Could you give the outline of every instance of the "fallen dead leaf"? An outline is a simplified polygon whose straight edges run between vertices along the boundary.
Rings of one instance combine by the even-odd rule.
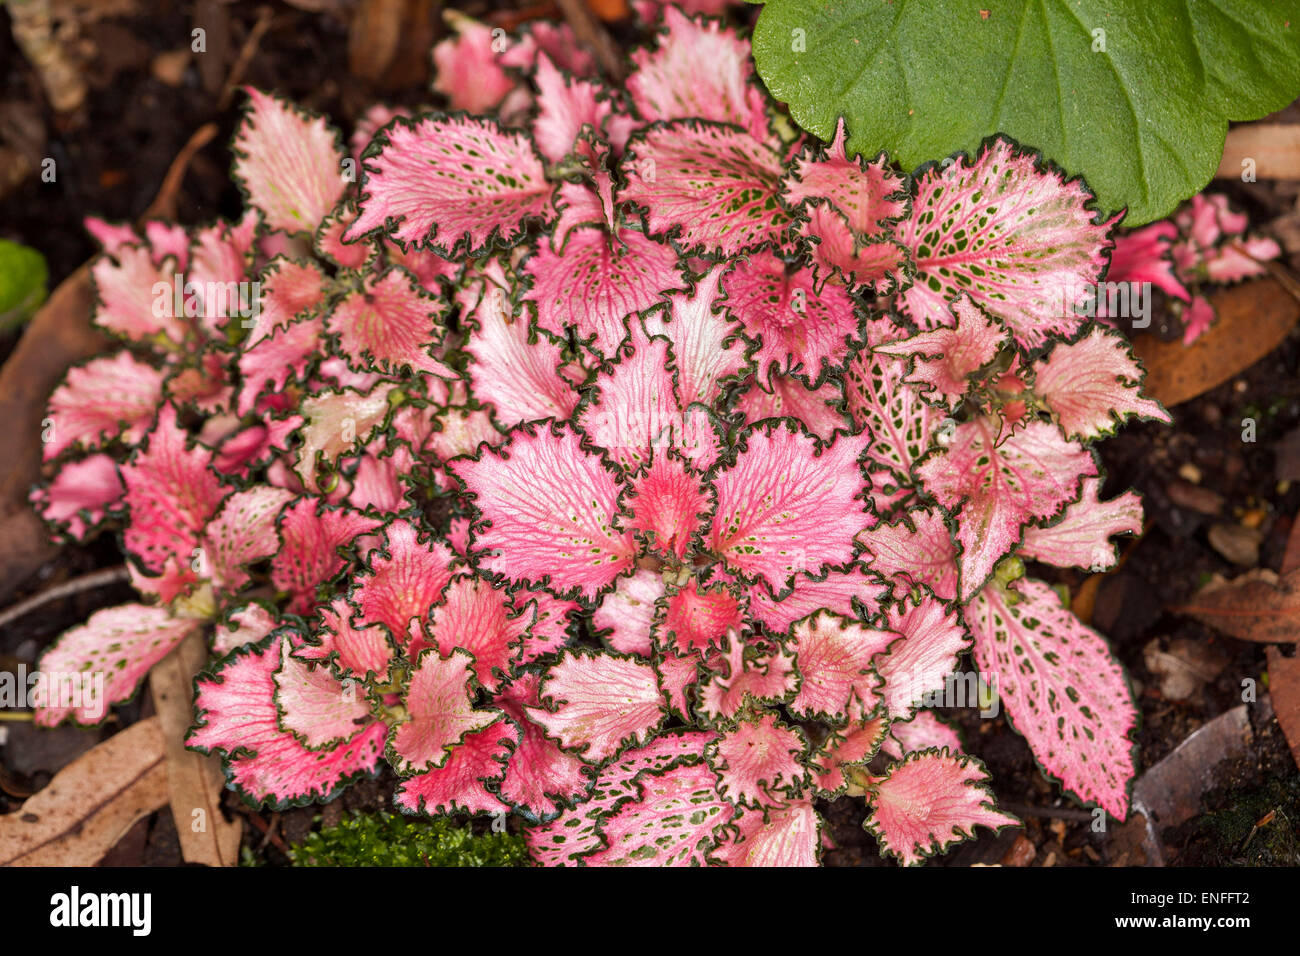
[[[1262,179],[1300,179],[1300,125],[1272,123],[1254,123],[1236,126],[1228,132],[1216,178],[1241,179],[1244,160],[1253,160],[1255,176]]]
[[[219,759],[185,750],[184,740],[193,717],[193,679],[208,657],[206,639],[201,631],[195,631],[150,671],[150,689],[162,728],[171,808],[180,841],[181,851],[186,862],[211,866],[233,866],[237,864],[242,827],[240,820],[227,821],[221,811],[221,797],[225,782]]]
[[[1259,551],[1262,535],[1260,531],[1242,525],[1228,524],[1216,524],[1210,528],[1207,537],[1213,549],[1230,562],[1242,567],[1253,568],[1259,564]]]
[[[1239,639],[1263,643],[1293,643],[1300,634],[1300,570],[1293,570],[1280,577],[1269,569],[1256,569],[1229,581],[1217,578],[1198,591],[1188,604],[1170,608],[1176,613],[1191,617],[1220,632]]]
[[[1179,340],[1164,343],[1151,334],[1134,338],[1134,351],[1146,367],[1145,391],[1167,407],[1178,405],[1226,381],[1272,351],[1286,336],[1300,318],[1300,305],[1274,278],[1263,278],[1240,285],[1220,289],[1210,296],[1219,319],[1189,347]]]
[[[1160,694],[1167,700],[1180,701],[1188,698],[1205,684],[1217,678],[1227,664],[1224,655],[1204,641],[1176,638],[1168,642],[1168,646],[1163,648],[1161,638],[1154,638],[1143,647],[1143,659],[1147,670],[1160,681]]]
[[[1268,647],[1266,651],[1269,679],[1269,694],[1272,699],[1277,719],[1295,759],[1300,764],[1300,654],[1287,658],[1278,647]]]
[[[94,866],[139,819],[167,805],[168,794],[162,730],[157,716],[135,724],[103,742],[57,773],[47,786],[22,804],[20,808],[0,818],[0,866]]]

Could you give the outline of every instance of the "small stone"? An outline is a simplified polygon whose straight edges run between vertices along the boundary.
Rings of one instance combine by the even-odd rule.
[[[1243,567],[1252,568],[1259,564],[1259,548],[1262,535],[1258,529],[1241,525],[1215,524],[1208,532],[1209,543],[1219,554],[1232,563]]]
[[[1194,484],[1200,484],[1202,478],[1202,474],[1199,468],[1194,464],[1190,462],[1186,462],[1179,467],[1178,472],[1179,476],[1188,481]]]

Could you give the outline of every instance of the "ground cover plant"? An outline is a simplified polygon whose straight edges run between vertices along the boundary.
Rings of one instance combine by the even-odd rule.
[[[393,800],[410,815],[513,814],[536,864],[815,865],[825,842],[817,800],[855,799],[882,852],[911,865],[976,832],[1019,822],[993,804],[983,765],[926,706],[969,670],[1027,740],[1044,772],[1082,804],[1121,819],[1129,812],[1136,709],[1123,667],[1029,563],[1103,570],[1117,562],[1113,536],[1141,532],[1142,505],[1131,491],[1105,499],[1093,445],[1131,418],[1164,420],[1121,333],[1077,306],[1104,277],[1120,217],[1099,214],[1086,185],[1003,136],[905,174],[885,156],[852,154],[843,122],[827,144],[797,134],[754,80],[746,40],[720,23],[670,8],[622,88],[605,84],[565,30],[535,28],[498,58],[492,29],[467,21],[439,52],[442,89],[457,112],[403,116],[377,109],[347,146],[326,120],[253,88],[234,146],[247,214],[192,230],[154,221],[140,231],[96,220],[95,322],[122,345],[72,370],[50,400],[44,449],[51,476],[32,499],[56,533],[74,539],[117,528],[140,600],[97,612],[46,651],[42,672],[106,675],[100,697],[42,700],[37,721],[93,723],[134,694],[150,668],[195,631],[211,642],[186,745],[222,757],[229,784],[252,804],[278,808],[327,801],[386,762],[401,778]]]

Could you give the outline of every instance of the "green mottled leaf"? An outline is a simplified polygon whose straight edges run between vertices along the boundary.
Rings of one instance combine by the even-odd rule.
[[[1252,119],[1287,105],[1300,89],[1300,0],[802,0],[767,0],[756,27],[753,45],[758,70],[770,90],[802,126],[829,141],[840,113],[848,119],[849,151],[871,156],[883,149],[906,167],[976,148],[984,137],[1000,132],[1037,149],[1072,174],[1083,175],[1106,213],[1128,207],[1127,226],[1158,219],[1209,182],[1219,162],[1228,121]]]

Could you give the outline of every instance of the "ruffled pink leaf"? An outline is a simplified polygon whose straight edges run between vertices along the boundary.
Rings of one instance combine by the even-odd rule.
[[[825,382],[815,389],[809,389],[800,379],[790,376],[770,375],[765,387],[755,379],[740,395],[735,406],[749,425],[768,418],[792,417],[801,421],[810,432],[828,443],[836,430],[848,431],[852,424],[842,410],[844,399],[842,383],[832,379]]]
[[[910,511],[905,519],[897,524],[879,524],[858,536],[869,557],[866,562],[875,570],[888,577],[900,577],[910,586],[925,585],[944,601],[956,599],[958,579],[957,552],[942,514],[930,509]]]
[[[1095,327],[1086,337],[1072,344],[1056,344],[1048,357],[1034,365],[1034,390],[1047,403],[1067,437],[1085,439],[1100,437],[1113,432],[1118,425],[1133,415],[1168,423],[1172,418],[1158,402],[1142,397],[1140,391],[1144,374],[1133,357],[1126,339],[1122,335]]]
[[[799,759],[804,750],[804,741],[796,731],[780,723],[774,715],[765,712],[755,720],[742,720],[714,744],[708,760],[719,777],[718,792],[738,806],[760,807],[780,802],[783,793],[804,784],[808,776]]]
[[[960,655],[970,646],[971,640],[955,612],[929,594],[923,594],[918,602],[907,600],[891,608],[887,618],[888,630],[904,635],[904,640],[890,649],[875,665],[885,683],[882,693],[889,715],[907,719],[923,702],[926,694],[943,687],[946,678],[956,670]]]
[[[701,588],[693,577],[679,588],[669,589],[664,602],[664,609],[657,628],[658,644],[679,656],[691,656],[704,653],[711,647],[720,646],[729,633],[737,637],[746,625],[745,605],[733,592],[724,585]]]
[[[449,546],[439,540],[425,541],[420,539],[419,528],[407,518],[392,520],[384,529],[386,543],[383,550],[370,553],[369,567],[355,575],[356,589],[350,598],[360,611],[360,620],[363,625],[382,623],[394,640],[404,643],[412,618],[424,619],[430,608],[440,601],[444,591],[451,582],[455,557]]]
[[[814,867],[818,865],[821,842],[821,821],[809,799],[783,805],[747,810],[740,816],[734,834],[729,831],[720,842],[714,857],[730,866],[751,867]]]
[[[1128,787],[1134,773],[1131,733],[1135,727],[1137,714],[1125,674],[1102,637],[1082,624],[1046,583],[1024,579],[1005,594],[992,585],[981,590],[965,613],[975,639],[974,652],[978,669],[996,678],[994,687],[1016,729],[1024,735],[1040,765],[1083,801],[1097,804],[1122,821],[1129,807]]]
[[[251,101],[234,142],[236,158],[234,174],[247,192],[250,203],[261,210],[269,227],[291,233],[313,233],[342,196],[347,184],[342,164],[345,154],[337,134],[322,117],[313,117],[302,110],[252,88],[246,88]]]
[[[698,684],[701,669],[699,657],[677,657],[670,654],[665,656],[661,655],[654,665],[660,679],[660,686],[664,694],[670,712],[687,721],[692,719],[689,697],[690,690]]]
[[[815,200],[802,207],[803,218],[796,223],[796,231],[804,240],[812,270],[820,284],[836,276],[855,292],[865,291],[880,295],[889,295],[911,283],[912,264],[907,251],[895,240],[887,238],[872,241],[861,239],[849,226],[846,215],[825,201]]]
[[[676,766],[698,762],[704,749],[716,736],[712,733],[687,731],[663,734],[642,747],[630,749],[604,767],[596,777],[589,799],[568,810],[547,825],[531,827],[526,833],[532,858],[543,866],[569,865],[604,846],[598,827],[614,808],[639,797],[638,781],[641,775],[661,773]]]
[[[742,127],[759,143],[768,139],[769,131],[765,96],[753,83],[750,43],[719,22],[693,20],[671,5],[664,8],[664,28],[654,49],[642,48],[631,53],[635,69],[627,80],[627,90],[639,115],[648,122],[698,118]]]
[[[404,701],[408,719],[395,727],[390,737],[390,758],[400,772],[405,773],[443,766],[450,755],[469,734],[482,730],[495,722],[500,716],[496,710],[479,709],[474,706],[473,657],[467,650],[456,649],[443,659],[435,650],[422,654],[412,673]]]
[[[957,426],[951,445],[916,468],[918,476],[926,488],[946,510],[957,513],[957,538],[963,547],[960,562],[961,598],[966,600],[985,583],[997,562],[1019,544],[1023,527],[1032,522],[1042,522],[1057,515],[1078,497],[1080,480],[1097,475],[1095,460],[1080,444],[1063,439],[1056,426],[1035,420],[995,447],[995,421],[982,419]]]
[[[898,633],[872,629],[826,612],[819,612],[793,627],[791,646],[801,680],[798,691],[789,708],[793,713],[811,716],[826,715],[835,723],[847,715],[851,704],[856,700],[868,712],[879,697],[880,680],[872,665],[873,658],[899,639]]]
[[[163,373],[151,366],[136,359],[128,352],[122,351],[110,357],[100,358],[70,369],[65,379],[50,397],[47,416],[53,421],[43,434],[48,434],[49,440],[44,442],[42,452],[45,461],[50,461],[74,445],[86,450],[97,449],[111,439],[120,437],[125,444],[135,444],[142,438],[162,402]]]
[[[1093,198],[1080,180],[1067,181],[1059,172],[1040,168],[1034,152],[1019,151],[1009,140],[999,139],[987,145],[973,161],[961,156],[949,165],[932,167],[920,176],[911,216],[898,225],[897,238],[911,252],[918,273],[915,282],[899,296],[902,314],[926,329],[949,324],[948,301],[959,292],[967,292],[978,306],[1003,321],[1021,347],[1034,349],[1053,334],[1068,335],[1086,320],[1073,310],[1100,276],[1109,244],[1107,234],[1118,218],[1099,223],[1085,206]]]
[[[124,545],[149,571],[160,572],[169,558],[183,558],[188,564],[199,541],[199,536],[225,495],[211,466],[213,452],[200,446],[187,448],[187,434],[177,425],[175,408],[169,404],[163,406],[148,440],[148,447],[121,468],[131,519],[124,533]]]
[[[96,298],[93,320],[96,326],[133,343],[149,345],[157,351],[171,350],[186,340],[187,330],[183,314],[189,300],[183,299],[179,315],[175,301],[176,274],[181,267],[173,263],[155,264],[147,247],[123,246],[112,257],[100,256],[90,267]]]
[[[292,656],[292,645],[287,641],[281,641],[281,662],[274,674],[276,706],[280,714],[281,727],[292,733],[309,749],[318,750],[333,748],[351,737],[360,725],[369,721],[370,709],[364,693],[358,693],[354,685],[344,685],[330,671],[328,667],[310,665]]]
[[[212,650],[215,657],[222,657],[236,649],[248,645],[258,643],[279,626],[281,622],[265,607],[258,603],[251,603],[229,612],[225,619],[216,623],[212,643]]]
[[[724,656],[726,671],[717,673],[701,685],[699,695],[699,710],[712,719],[733,718],[748,698],[758,702],[772,702],[786,699],[795,689],[797,682],[793,656],[778,645],[768,652],[746,659],[744,655],[745,646],[740,639],[730,641]]]
[[[700,517],[711,509],[711,498],[700,478],[690,472],[683,461],[660,453],[652,461],[649,468],[632,480],[633,496],[629,505],[633,516],[626,527],[644,535],[650,548],[683,560],[701,523]]]
[[[321,459],[329,467],[333,466],[341,454],[370,440],[387,418],[390,409],[389,396],[396,386],[392,383],[379,383],[365,393],[349,388],[334,392],[323,392],[303,399],[300,408],[307,421],[302,431],[302,441],[295,464],[295,469],[305,488],[316,492]]]
[[[201,562],[205,566],[203,572],[218,589],[230,592],[239,591],[250,579],[244,566],[277,553],[280,542],[276,530],[276,520],[280,511],[294,496],[284,489],[260,485],[230,495],[204,531]]]
[[[521,651],[523,637],[529,627],[532,614],[512,613],[507,593],[476,577],[462,576],[453,580],[447,589],[443,603],[433,609],[431,621],[427,627],[430,642],[446,655],[456,648],[466,649],[475,657],[474,670],[478,682],[489,692],[495,692],[503,680],[509,679],[512,663]],[[419,654],[419,649],[413,642],[408,651],[412,655]]]
[[[721,279],[728,266],[727,262],[711,266],[697,281],[691,293],[669,295],[670,307],[666,312],[658,311],[644,318],[646,334],[667,338],[671,346],[677,385],[676,396],[683,409],[693,403],[715,408],[726,383],[740,376],[747,366],[746,347],[739,324],[721,306]]]
[[[399,121],[387,129],[386,140],[378,154],[366,160],[367,171],[358,216],[344,239],[350,242],[370,232],[389,230],[398,243],[426,243],[449,259],[459,252],[469,256],[481,255],[494,242],[510,245],[522,238],[528,221],[551,218],[553,185],[546,178],[543,165],[525,134],[504,131],[489,119],[469,117],[427,117],[413,122]]]
[[[846,127],[841,117],[832,142],[815,153],[807,150],[797,158],[782,184],[782,198],[792,206],[819,199],[829,202],[841,213],[852,232],[862,239],[873,239],[885,233],[890,225],[908,212],[905,179],[890,168],[883,154],[871,163],[859,155],[849,159],[846,150]]]
[[[759,381],[768,384],[772,372],[801,374],[813,381],[820,380],[826,368],[841,365],[847,354],[846,343],[856,335],[859,323],[854,302],[841,282],[826,282],[818,291],[810,268],[788,269],[784,261],[768,250],[761,250],[736,263],[723,281],[727,291],[726,308],[743,324],[746,334],[760,342],[754,357]]]
[[[889,725],[889,733],[882,745],[882,751],[900,760],[907,753],[934,748],[946,748],[955,755],[962,752],[960,739],[954,729],[941,721],[930,710],[920,710],[909,720],[894,720]]]
[[[632,331],[629,350],[619,362],[601,371],[596,380],[597,396],[580,411],[576,420],[597,447],[608,453],[613,462],[630,474],[646,467],[653,458],[664,459],[669,448],[682,452],[696,468],[703,470],[716,462],[720,443],[709,417],[697,406],[685,409],[675,400],[668,342],[658,337],[649,340],[638,324]]]
[[[237,361],[242,380],[236,407],[239,415],[245,415],[254,410],[260,397],[267,393],[282,393],[290,380],[301,381],[306,375],[308,367],[321,353],[324,330],[320,316],[308,316],[276,329],[268,336],[245,348]]]
[[[665,595],[665,586],[661,574],[645,568],[639,568],[631,575],[619,579],[612,590],[603,595],[593,614],[593,627],[598,635],[603,635],[609,646],[620,653],[649,658],[653,651],[652,630],[657,604]]]
[[[68,718],[80,724],[99,724],[107,715],[107,707],[129,699],[154,664],[164,657],[203,622],[173,616],[167,608],[130,604],[96,611],[86,622],[63,633],[41,656],[37,670],[42,676],[31,687],[36,724],[52,728]]]
[[[550,418],[566,421],[572,414],[580,398],[576,388],[561,372],[564,365],[561,347],[542,337],[533,339],[525,316],[512,316],[504,287],[486,280],[476,294],[472,290],[459,300],[472,322],[465,350],[470,356],[468,371],[473,393],[479,401],[491,407],[498,425],[507,428],[526,422]]]
[[[377,720],[357,730],[349,739],[337,747],[322,751],[309,750],[291,733],[280,729],[276,705],[274,675],[281,661],[281,637],[272,637],[266,646],[235,653],[214,676],[197,680],[196,723],[186,741],[186,747],[206,753],[219,752],[224,759],[228,782],[249,799],[279,807],[329,800],[356,777],[375,774],[382,754],[387,727]]]
[[[851,719],[848,725],[843,728],[833,728],[815,759],[813,766],[817,787],[825,793],[834,795],[843,791],[847,784],[843,768],[862,765],[869,761],[881,747],[890,725],[886,717],[880,716],[867,719]]]
[[[1169,295],[1187,302],[1190,294],[1176,276],[1170,254],[1170,243],[1177,235],[1177,227],[1169,220],[1162,220],[1132,232],[1115,236],[1106,278],[1108,282],[1151,283]]]
[[[861,499],[865,481],[858,462],[867,444],[867,437],[840,435],[830,447],[818,449],[816,440],[785,424],[749,433],[734,465],[716,477],[717,505],[708,546],[741,573],[763,579],[773,590],[784,589],[793,575],[802,570],[816,575],[828,565],[842,564],[854,556],[853,538],[867,523]]]
[[[614,755],[626,746],[644,743],[665,719],[663,696],[657,684],[655,671],[649,664],[608,654],[582,654],[567,652],[547,673],[541,692],[541,699],[551,701],[553,709],[538,707],[527,708],[526,713],[567,749],[580,754],[586,762],[600,762]]]
[[[435,71],[433,89],[447,97],[449,109],[477,114],[491,113],[516,87],[516,82],[506,73],[493,27],[452,9],[446,9],[443,16],[453,32],[434,46],[432,54]]]
[[[363,371],[374,370],[390,373],[406,369],[454,379],[458,373],[430,354],[430,348],[441,342],[445,330],[441,321],[446,307],[415,286],[407,273],[401,269],[390,269],[382,275],[367,282],[363,288],[351,292],[338,303],[325,321],[326,330],[339,336],[339,347],[352,368]]]
[[[569,427],[562,430],[545,428],[538,432],[517,431],[505,457],[499,450],[486,450],[478,460],[461,459],[448,466],[464,483],[488,526],[478,535],[476,545],[491,552],[482,567],[516,581],[548,582],[556,591],[575,592],[590,600],[631,567],[637,546],[631,532],[616,528],[620,485],[600,459],[582,449],[580,435]]]
[[[109,511],[117,509],[122,504],[125,491],[115,461],[106,454],[94,454],[82,460],[65,463],[48,487],[33,490],[30,499],[44,520],[64,530],[71,539],[80,541],[105,518]]]
[[[1143,509],[1141,500],[1132,490],[1105,502],[1099,500],[1100,482],[1098,478],[1088,478],[1083,482],[1081,499],[1068,507],[1062,520],[1048,527],[1032,527],[1026,530],[1020,555],[1061,567],[1078,567],[1097,573],[1112,569],[1117,562],[1117,548],[1108,540],[1115,534],[1141,534]]]
[[[500,780],[505,771],[505,765],[520,733],[510,722],[501,720],[480,731],[468,735],[452,752],[446,763],[403,780],[394,796],[394,803],[409,812],[432,815],[449,814],[461,811],[472,813],[494,813],[504,811],[503,803],[484,784]]]
[[[981,825],[996,830],[1004,826],[1018,826],[1020,821],[995,809],[991,794],[984,783],[988,779],[982,764],[974,758],[953,755],[945,751],[927,751],[891,766],[875,788],[875,804],[865,826],[880,841],[883,851],[888,851],[905,865],[914,865],[935,852],[943,852],[952,844],[973,837],[974,826]]]
[[[1181,316],[1185,327],[1183,341],[1183,345],[1190,345],[1209,329],[1217,317],[1214,307],[1206,297],[1200,295],[1192,296],[1191,301]]]
[[[640,232],[625,229],[615,238],[601,229],[582,228],[573,231],[560,251],[543,239],[523,268],[533,281],[523,298],[536,303],[539,327],[563,338],[573,326],[579,339],[601,355],[612,358],[627,333],[625,320],[661,302],[664,293],[684,286],[678,270],[678,257],[669,245],[653,241]]]
[[[396,651],[385,629],[377,625],[359,626],[356,621],[357,612],[344,596],[338,596],[330,604],[319,607],[317,611],[317,624],[312,633],[313,643],[304,643],[295,649],[294,656],[302,660],[328,662],[340,675],[362,677],[373,674],[386,679]]]
[[[268,264],[261,277],[261,294],[252,327],[242,345],[246,350],[269,336],[277,329],[289,326],[294,320],[313,313],[323,305],[327,294],[328,280],[316,263],[279,258]]]
[[[524,29],[518,39],[501,56],[502,65],[530,71],[534,66],[540,53],[544,53],[562,70],[575,76],[588,77],[596,74],[596,64],[593,56],[578,39],[568,23],[543,20],[534,20]]]
[[[316,588],[340,574],[348,562],[342,551],[359,536],[372,532],[382,524],[379,519],[363,515],[350,509],[329,507],[319,498],[305,497],[288,506],[284,511],[279,524],[280,544],[271,561],[271,580],[276,589],[288,595],[288,611],[303,615],[315,602]]]
[[[647,232],[655,236],[674,235],[682,249],[734,256],[777,240],[790,221],[776,197],[782,166],[780,154],[746,133],[728,126],[678,119],[663,126],[652,127],[632,140],[622,166],[628,182],[618,194],[619,202],[631,201],[646,209]]]
[[[538,114],[533,124],[533,132],[539,153],[549,162],[559,163],[572,152],[584,126],[588,126],[598,134],[602,132],[605,120],[613,110],[608,99],[602,96],[602,86],[582,79],[568,81],[545,54],[539,54],[534,80],[538,88]]]
[[[561,802],[569,802],[584,794],[592,781],[582,760],[566,752],[547,736],[543,728],[528,717],[525,708],[539,706],[540,676],[524,672],[502,688],[494,698],[494,703],[523,730],[519,742],[507,762],[505,776],[499,787],[501,799],[537,817],[550,818],[561,811]]]
[[[641,866],[672,867],[705,865],[716,840],[715,831],[729,821],[734,812],[730,804],[716,792],[717,777],[705,763],[675,767],[660,774],[643,773],[638,779],[639,797],[622,805],[600,825],[605,847],[585,858],[588,866]]]
[[[907,382],[918,385],[930,399],[950,408],[955,407],[970,389],[972,376],[995,359],[1007,337],[1007,331],[970,301],[969,296],[961,295],[951,305],[956,324],[921,333],[905,340],[876,346],[876,351],[899,357],[913,357],[912,370]]]
[[[787,634],[794,623],[823,608],[845,618],[876,617],[889,590],[877,577],[855,564],[846,570],[832,569],[817,578],[801,573],[794,578],[790,591],[777,600],[766,585],[758,585],[750,589],[750,611],[753,618],[764,625],[771,634],[782,635]]]
[[[560,599],[544,591],[517,590],[511,594],[511,607],[526,613],[531,611],[533,615],[530,626],[523,639],[519,660],[521,665],[532,663],[543,656],[557,653],[570,643],[569,629],[582,607],[578,602]]]

